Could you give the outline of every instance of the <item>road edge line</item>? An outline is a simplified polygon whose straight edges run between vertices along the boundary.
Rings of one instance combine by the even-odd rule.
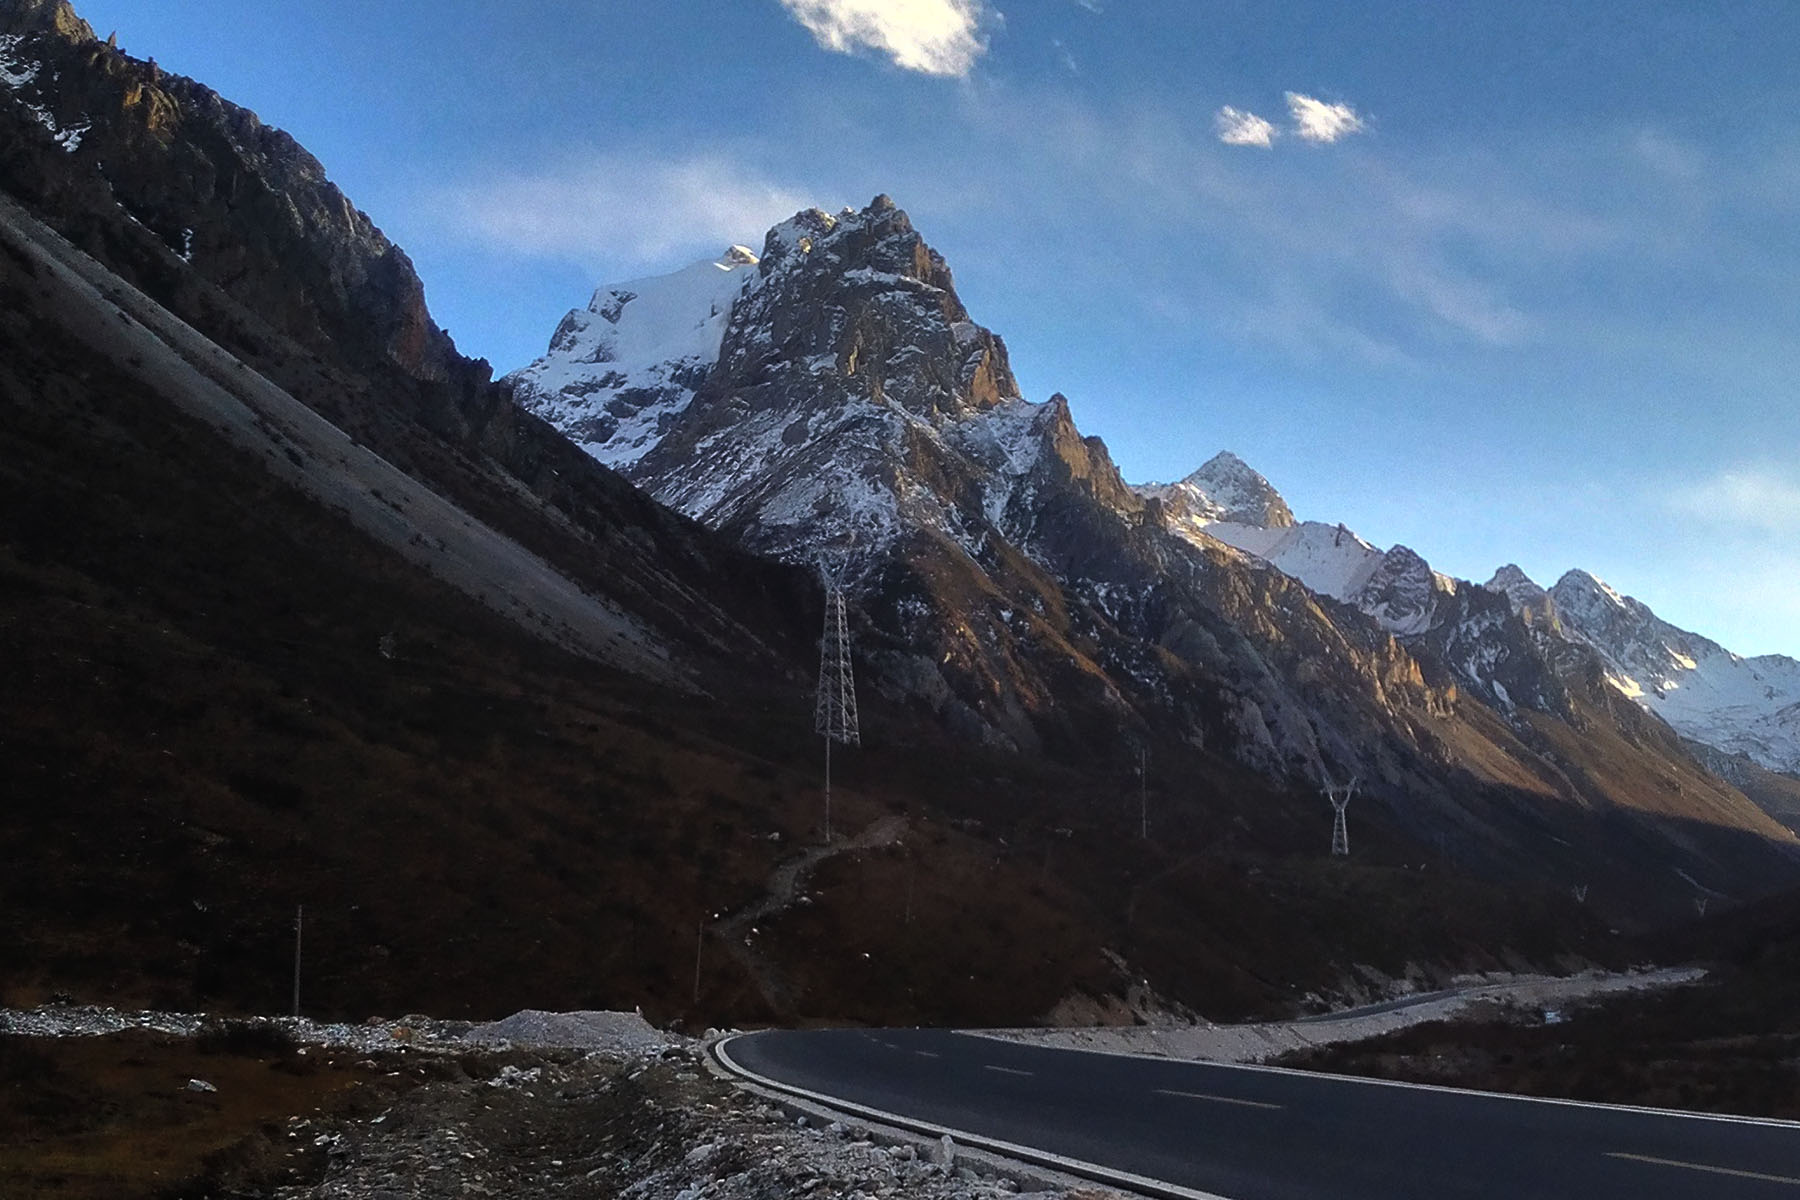
[[[949,1136],[956,1142],[1095,1182],[1121,1187],[1166,1200],[1231,1200],[1216,1193],[1205,1192],[1033,1148],[859,1104],[771,1079],[748,1069],[731,1057],[726,1047],[733,1041],[752,1034],[732,1034],[708,1047],[717,1062],[730,1073],[779,1093],[802,1098],[835,1110],[930,1136]]]

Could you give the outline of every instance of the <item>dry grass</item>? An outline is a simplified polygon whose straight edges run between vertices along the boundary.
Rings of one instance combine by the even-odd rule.
[[[192,1041],[143,1031],[100,1038],[0,1038],[0,1194],[10,1198],[55,1197],[64,1200],[130,1200],[206,1194],[254,1183],[303,1178],[322,1164],[309,1139],[287,1137],[283,1121],[292,1115],[369,1115],[420,1079],[419,1069],[400,1061],[375,1062],[313,1049],[309,1054],[209,1051]],[[216,1092],[189,1090],[190,1078],[214,1084]]]

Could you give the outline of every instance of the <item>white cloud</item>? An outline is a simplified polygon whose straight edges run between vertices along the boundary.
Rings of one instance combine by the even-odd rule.
[[[1331,143],[1363,130],[1366,126],[1363,120],[1349,105],[1328,103],[1294,92],[1287,92],[1286,99],[1297,136],[1307,141],[1323,144]]]
[[[1099,14],[1103,13],[1104,9],[1100,0],[1073,0],[1076,5],[1092,13]]]
[[[1773,533],[1800,534],[1800,470],[1779,471],[1767,465],[1725,469],[1706,480],[1677,489],[1670,498],[1677,511],[1716,522],[1730,523]]]
[[[982,0],[780,0],[783,6],[812,34],[821,47],[846,54],[861,46],[886,55],[900,68],[940,76],[966,76],[987,47],[979,29],[986,14]]]
[[[1229,106],[1223,106],[1215,116],[1215,126],[1219,140],[1227,145],[1242,146],[1270,147],[1278,132],[1273,124],[1259,115]]]
[[[763,178],[718,154],[666,159],[607,154],[538,171],[490,177],[485,183],[456,188],[445,197],[452,221],[465,234],[505,251],[586,263],[659,264],[678,252],[699,255],[718,252],[730,244],[749,239],[754,249],[768,227],[817,202],[817,197]]]

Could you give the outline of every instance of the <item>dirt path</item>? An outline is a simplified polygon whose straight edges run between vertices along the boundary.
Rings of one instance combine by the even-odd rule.
[[[753,977],[766,1003],[778,1014],[791,1013],[793,999],[777,968],[761,951],[752,932],[757,925],[795,906],[811,876],[820,864],[839,855],[874,849],[896,844],[908,827],[905,816],[892,815],[876,820],[854,837],[834,839],[830,844],[811,847],[780,864],[771,874],[764,897],[710,926],[710,930]]]

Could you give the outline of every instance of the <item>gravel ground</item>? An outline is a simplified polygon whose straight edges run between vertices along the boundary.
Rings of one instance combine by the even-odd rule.
[[[1045,1188],[1043,1172],[948,1145],[799,1113],[717,1076],[706,1062],[706,1040],[663,1033],[633,1013],[527,1011],[485,1026],[415,1017],[353,1025],[274,1017],[228,1022],[281,1028],[302,1045],[374,1055],[368,1065],[396,1060],[385,1052],[403,1051],[427,1079],[381,1111],[356,1117],[295,1116],[254,1136],[277,1184],[231,1188],[231,1196],[264,1200],[435,1200],[469,1196],[537,1200],[555,1197],[624,1197],[630,1200],[868,1200],[996,1200],[1030,1193],[1044,1200],[1100,1200],[1115,1194],[1101,1189]],[[90,1037],[139,1028],[190,1038],[222,1023],[214,1017],[57,1005],[26,1011],[0,1009],[0,1036]]]
[[[151,1012],[130,1012],[92,1006],[48,1005],[29,1010],[0,1009],[0,1036],[103,1036],[135,1028],[192,1038],[209,1024],[225,1019],[203,1014]],[[470,1022],[446,1021],[420,1016],[408,1016],[393,1020],[373,1020],[360,1025],[319,1022],[304,1018],[254,1018],[252,1023],[283,1028],[299,1043],[371,1053],[404,1045],[458,1047],[472,1028]]]
[[[462,1040],[482,1046],[512,1046],[532,1048],[571,1048],[627,1055],[654,1055],[670,1049],[693,1047],[694,1040],[653,1028],[639,1013],[580,1011],[564,1013],[526,1010],[500,1021],[469,1028]]]
[[[978,1170],[935,1147],[878,1144],[860,1128],[789,1117],[783,1110],[709,1075],[695,1047],[667,1049],[653,1057],[621,1061],[599,1054],[552,1053],[528,1064],[508,1063],[482,1083],[432,1083],[410,1092],[386,1113],[339,1129],[317,1130],[296,1122],[295,1135],[325,1140],[329,1162],[322,1180],[267,1193],[274,1200],[416,1200],[483,1195],[533,1200],[552,1197],[625,1197],[634,1200],[786,1200],[791,1197],[873,1200],[902,1196],[938,1200],[999,1200],[1021,1194],[1014,1180]],[[1083,1193],[1039,1192],[1040,1200],[1072,1200]]]

